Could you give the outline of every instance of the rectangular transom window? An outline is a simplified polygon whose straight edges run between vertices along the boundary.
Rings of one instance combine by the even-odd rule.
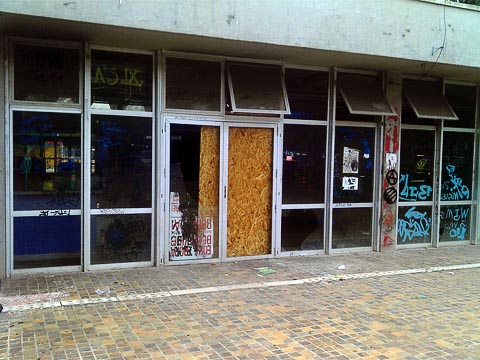
[[[376,76],[356,74],[338,74],[337,85],[342,96],[351,114],[372,115],[395,115],[396,113],[393,107],[389,102],[384,93]]]
[[[446,98],[443,94],[440,84],[431,81],[411,80],[404,80],[404,93],[407,100],[410,104],[418,118],[435,119],[458,120],[457,116],[449,104]]]
[[[277,66],[258,64],[229,63],[227,66],[228,79],[232,105],[232,110],[236,112],[282,114],[290,114],[288,100],[286,94],[284,79],[281,67]]]

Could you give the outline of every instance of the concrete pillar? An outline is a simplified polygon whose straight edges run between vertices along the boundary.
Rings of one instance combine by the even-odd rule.
[[[397,73],[388,73],[386,77],[386,93],[388,98],[393,105],[397,113],[397,116],[389,116],[385,118],[383,126],[384,140],[382,171],[382,195],[381,218],[380,243],[380,251],[394,251],[397,237],[397,229],[396,225],[397,211],[399,172],[399,149],[400,123],[402,99],[402,81],[401,74]]]

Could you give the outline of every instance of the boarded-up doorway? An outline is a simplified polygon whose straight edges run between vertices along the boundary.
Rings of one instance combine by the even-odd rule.
[[[271,127],[246,127],[229,125],[228,130],[228,139],[227,224],[227,236],[226,257],[233,257],[268,255],[272,253],[272,219],[274,156],[274,147],[275,129]]]

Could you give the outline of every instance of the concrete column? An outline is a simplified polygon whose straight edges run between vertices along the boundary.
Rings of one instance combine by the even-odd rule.
[[[5,140],[5,108],[6,104],[5,100],[6,96],[5,92],[0,90],[0,113],[1,114],[0,129],[0,189],[2,189],[0,197],[0,273],[0,279],[5,278],[7,274],[6,263],[6,197],[5,199],[6,189],[5,169],[6,163]],[[0,57],[1,61],[0,68],[0,85],[3,90],[5,82],[5,53],[4,49],[5,43],[3,34],[0,33]]]
[[[402,99],[402,81],[401,74],[397,73],[388,73],[386,79],[386,93],[388,98],[395,108],[397,115],[386,117],[383,124],[384,130],[382,174],[383,181],[382,186],[381,228],[380,235],[380,251],[394,251],[397,237],[397,228],[396,223],[397,211],[399,171],[399,149],[400,123]]]

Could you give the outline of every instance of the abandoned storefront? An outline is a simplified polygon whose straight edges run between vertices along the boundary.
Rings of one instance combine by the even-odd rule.
[[[48,270],[88,270],[105,268],[150,266],[166,263],[201,262],[366,250],[465,243],[475,239],[477,138],[476,133],[478,86],[472,83],[404,76],[394,80],[382,72],[298,66],[279,62],[159,51],[139,51],[84,44],[13,38],[8,40],[6,133],[7,175],[7,274]]]

